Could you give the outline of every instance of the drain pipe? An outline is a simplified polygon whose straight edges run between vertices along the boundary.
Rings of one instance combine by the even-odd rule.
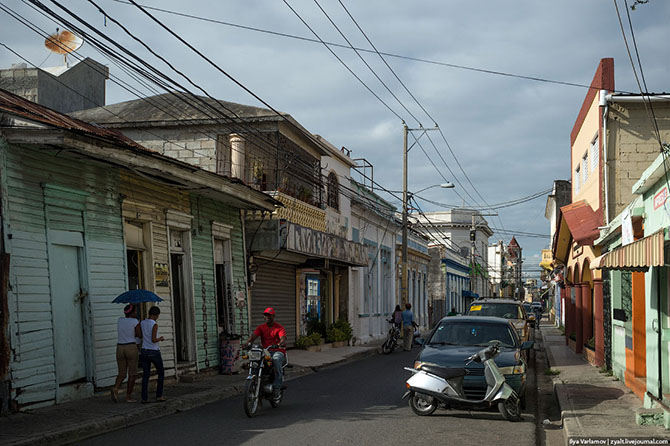
[[[608,174],[607,141],[607,127],[608,105],[608,99],[611,97],[606,90],[600,90],[599,105],[603,107],[602,125],[603,131],[602,139],[603,155],[604,181],[605,197],[605,225],[609,225],[609,192]]]

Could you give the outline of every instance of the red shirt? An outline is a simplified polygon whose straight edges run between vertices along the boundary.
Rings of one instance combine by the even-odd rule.
[[[256,336],[260,336],[261,340],[261,344],[263,348],[266,348],[274,344],[280,345],[280,339],[282,336],[286,337],[286,332],[283,326],[277,323],[278,322],[273,322],[271,326],[266,323],[261,324],[255,329],[254,334]],[[282,348],[277,349],[286,354],[286,350]]]

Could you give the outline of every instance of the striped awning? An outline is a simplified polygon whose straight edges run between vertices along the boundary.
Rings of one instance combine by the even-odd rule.
[[[649,267],[664,266],[664,231],[660,230],[655,233],[622,247],[617,248],[594,259],[590,266],[591,269],[615,270],[642,271],[646,271]]]

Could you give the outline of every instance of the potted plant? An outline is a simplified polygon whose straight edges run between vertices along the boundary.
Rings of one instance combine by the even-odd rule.
[[[351,339],[353,330],[351,328],[350,324],[345,319],[340,319],[332,325],[326,332],[326,341],[331,342],[333,347],[341,347],[346,346],[349,340]]]
[[[570,348],[574,351],[576,351],[576,333],[577,332],[573,331],[569,334],[568,339],[568,343]]]
[[[587,361],[593,365],[595,365],[595,338],[591,337],[584,345],[583,353],[584,357]]]
[[[313,334],[299,336],[296,342],[296,347],[309,351],[316,352],[321,351],[321,344],[323,340],[319,333],[311,333]]]

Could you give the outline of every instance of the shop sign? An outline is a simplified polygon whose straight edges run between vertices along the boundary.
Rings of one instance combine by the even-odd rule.
[[[312,256],[340,260],[351,264],[363,266],[367,265],[367,254],[365,245],[352,242],[336,236],[293,224],[289,224],[286,239],[286,249],[290,251],[296,252]]]
[[[663,187],[654,197],[653,202],[653,206],[654,210],[655,210],[664,205],[668,197],[668,192],[667,187]]]

